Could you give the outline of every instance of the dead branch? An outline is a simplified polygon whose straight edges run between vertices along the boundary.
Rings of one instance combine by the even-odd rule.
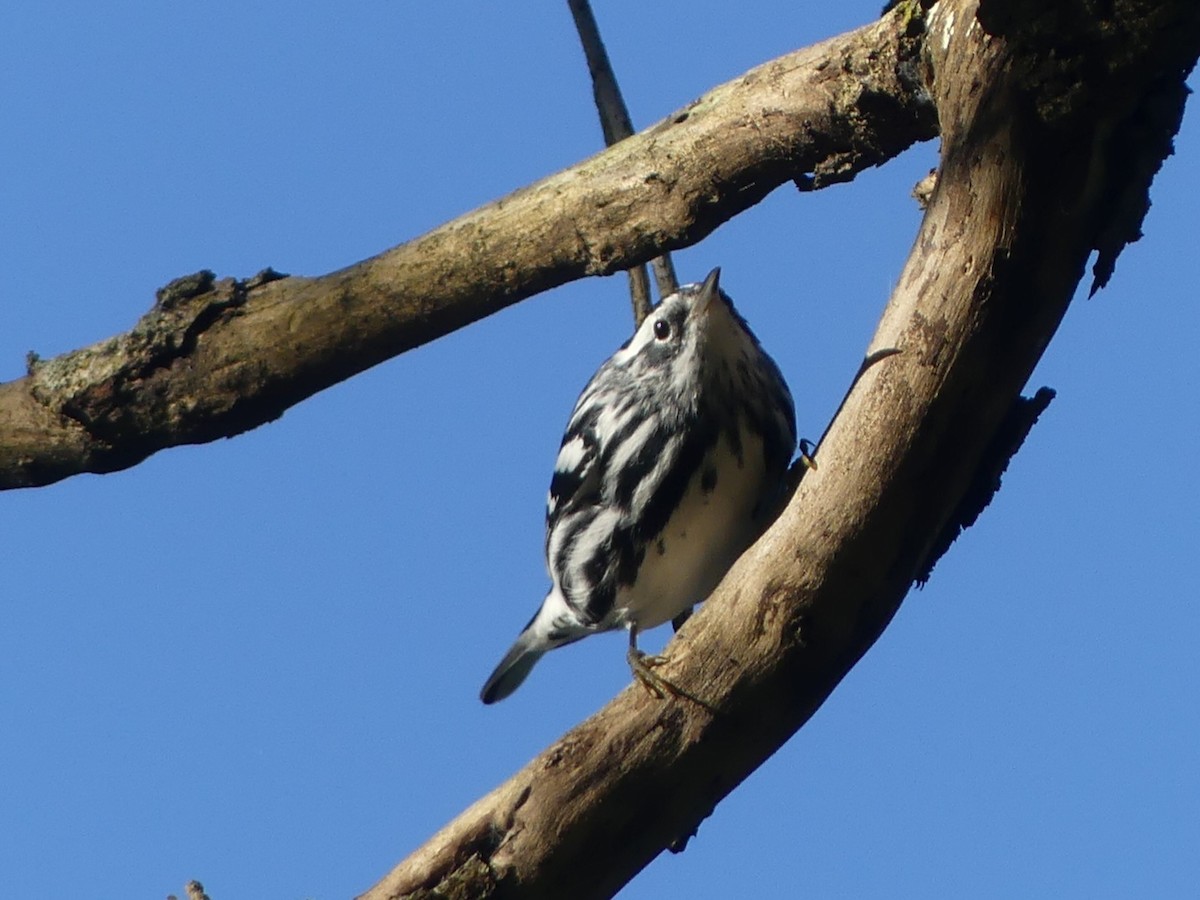
[[[0,488],[39,486],[82,472],[108,472],[132,466],[162,448],[232,436],[279,417],[290,406],[354,374],[535,294],[574,279],[617,271],[704,238],[717,225],[758,202],[780,184],[801,176],[820,184],[843,180],[934,134],[932,108],[915,77],[914,43],[905,36],[906,19],[897,15],[763,65],[716,89],[656,125],[585,162],[476,210],[408,243],[340,271],[316,278],[263,276],[243,282],[202,273],[169,286],[131,332],[51,360],[30,359],[29,376],[0,386]]]
[[[1150,179],[1169,150],[1187,95],[1183,80],[1200,52],[1200,11],[1191,0],[1110,3],[1102,20],[1086,5],[1057,5],[1053,14],[1006,15],[1014,3],[941,0],[928,13],[922,66],[938,110],[944,146],[940,170],[919,235],[870,348],[901,350],[866,370],[822,443],[819,469],[803,479],[785,511],[669,646],[665,677],[706,702],[656,701],[635,685],[557,742],[503,785],[464,812],[365,895],[370,900],[405,897],[608,897],[664,849],[689,836],[722,799],[808,719],[887,625],[980,477],[995,477],[1003,447],[1018,443],[1030,417],[1012,414],[1014,402],[1066,310],[1092,249],[1101,249],[1098,279],[1112,268],[1104,254],[1137,232]],[[891,15],[920,18],[920,6],[909,1]]]

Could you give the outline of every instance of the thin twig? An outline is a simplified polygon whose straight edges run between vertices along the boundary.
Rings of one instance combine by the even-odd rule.
[[[652,308],[650,284],[645,265],[639,264],[628,270],[631,299],[635,323],[635,327],[639,326],[649,314]]]
[[[618,85],[588,0],[568,0],[568,5],[572,13],[585,54],[593,86],[593,94],[600,118],[606,144],[610,146],[632,134],[633,128],[629,114]]]
[[[801,460],[806,465],[811,467],[820,447],[824,442],[829,433],[830,428],[841,412],[855,388],[868,370],[882,360],[901,353],[901,348],[888,347],[880,349],[868,354],[862,361],[843,397],[838,407],[812,451],[808,451],[803,445],[812,443],[805,441],[801,441]]]
[[[633,134],[632,122],[602,40],[588,0],[567,0],[584,50],[593,86],[593,96],[599,115],[606,145],[610,146]],[[643,266],[639,265],[629,270],[630,288],[635,324],[640,325],[650,310],[648,279]],[[653,259],[654,274],[660,297],[678,291],[678,282],[669,252]]]
[[[668,251],[652,260],[652,266],[660,296],[665,296],[674,293],[678,290],[679,284],[671,256]]]

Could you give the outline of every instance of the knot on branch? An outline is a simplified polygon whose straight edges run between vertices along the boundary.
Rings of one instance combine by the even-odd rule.
[[[921,53],[926,24],[926,0],[906,0],[891,11],[898,25],[891,28],[893,45],[886,53],[854,46],[845,49],[839,63],[822,67],[832,95],[828,115],[814,135],[809,154],[816,159],[804,173],[793,178],[800,191],[809,191],[852,180],[858,173],[887,161],[897,153],[897,129],[888,123],[916,123],[917,131],[901,141],[903,149],[937,133],[937,110],[927,86]]]
[[[167,311],[183,305],[186,301],[199,296],[211,290],[215,281],[215,274],[210,270],[202,270],[195,273],[177,278],[160,288],[156,292],[156,308]]]
[[[82,425],[93,438],[114,447],[127,435],[153,433],[166,429],[169,422],[186,412],[175,406],[154,402],[162,397],[148,397],[142,388],[158,373],[186,363],[205,330],[246,303],[247,284],[230,278],[218,281],[212,271],[204,270],[175,280],[157,291],[155,304],[128,333],[44,362],[30,355],[31,394],[44,406]]]

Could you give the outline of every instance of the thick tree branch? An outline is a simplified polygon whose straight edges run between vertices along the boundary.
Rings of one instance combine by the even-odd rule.
[[[0,488],[37,486],[83,472],[105,472],[127,467],[166,447],[232,436],[276,418],[289,406],[353,374],[540,292],[577,278],[625,269],[669,249],[694,243],[786,181],[802,175],[817,183],[836,180],[884,160],[936,132],[931,107],[915,79],[914,43],[904,36],[905,17],[896,16],[770,62],[715,90],[662,122],[591,159],[364,262],[323,277],[214,281],[206,274],[177,286],[131,332],[47,362],[33,362],[29,376],[0,386]]]
[[[1111,0],[1099,14],[1088,3],[1061,4],[1061,16],[990,20],[993,4],[943,0],[929,14],[925,58],[943,133],[942,165],[917,241],[871,346],[901,349],[865,372],[822,444],[819,469],[804,478],[779,520],[735,566],[713,597],[670,644],[664,676],[707,704],[656,700],[634,685],[449,825],[366,894],[371,899],[428,896],[608,897],[657,854],[693,832],[715,805],[808,719],[886,626],[979,476],[996,470],[997,448],[1023,429],[1009,417],[1015,400],[1064,313],[1094,248],[1139,224],[1148,177],[1160,165],[1183,108],[1183,79],[1200,52],[1200,10],[1192,0]],[[1130,129],[1145,129],[1129,166]]]

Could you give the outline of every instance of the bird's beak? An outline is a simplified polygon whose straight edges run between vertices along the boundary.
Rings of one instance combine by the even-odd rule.
[[[719,284],[720,268],[716,266],[708,275],[701,286],[698,303],[695,308],[696,313],[700,315],[707,315],[712,303],[720,296]]]

